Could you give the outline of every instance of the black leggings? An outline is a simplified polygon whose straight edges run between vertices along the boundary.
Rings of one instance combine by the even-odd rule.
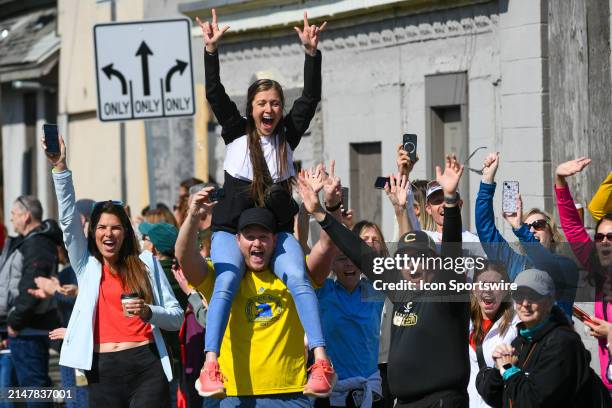
[[[159,407],[167,408],[169,404],[169,385],[154,343],[122,351],[105,353],[94,353],[91,371],[85,372],[88,381],[89,403],[90,408],[102,407],[131,408],[150,408]]]

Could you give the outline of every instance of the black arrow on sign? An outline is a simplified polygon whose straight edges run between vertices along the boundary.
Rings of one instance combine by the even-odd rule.
[[[149,47],[147,46],[146,42],[142,41],[135,55],[137,56],[141,56],[142,67],[143,81],[143,87],[144,95],[146,96],[150,95],[150,86],[149,75],[148,60],[148,56],[153,54]]]
[[[176,65],[171,68],[167,73],[165,82],[166,84],[166,92],[171,92],[171,79],[172,77],[177,71],[182,75],[184,71],[188,64],[188,63],[185,62],[177,59],[176,61]]]
[[[110,64],[102,68],[102,70],[106,75],[109,80],[110,80],[113,75],[117,77],[120,81],[121,82],[122,94],[125,95],[127,94],[127,84],[125,78],[121,72],[117,70],[113,69],[113,63]]]

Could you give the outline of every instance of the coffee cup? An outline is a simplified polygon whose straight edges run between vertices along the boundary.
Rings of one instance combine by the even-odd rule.
[[[125,293],[121,295],[121,302],[123,310],[124,316],[129,317],[133,317],[136,316],[132,313],[126,310],[126,304],[130,303],[134,300],[139,298],[139,297],[138,293],[133,292],[135,293]]]

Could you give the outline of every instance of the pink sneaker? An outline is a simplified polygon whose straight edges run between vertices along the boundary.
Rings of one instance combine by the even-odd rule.
[[[195,383],[195,387],[199,395],[203,397],[222,398],[226,398],[226,391],[223,383],[226,379],[221,372],[217,362],[212,361],[204,364],[199,377]]]
[[[312,396],[320,398],[324,398],[329,396],[337,380],[337,376],[330,362],[326,360],[318,360],[307,370],[310,371],[310,376],[304,390],[303,395]]]

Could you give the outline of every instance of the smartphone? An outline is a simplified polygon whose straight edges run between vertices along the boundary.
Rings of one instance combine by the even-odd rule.
[[[505,213],[512,214],[517,212],[517,203],[519,191],[519,185],[518,181],[503,181],[502,202],[502,211]]]
[[[223,188],[219,188],[214,190],[209,193],[209,199],[212,203],[213,202],[219,201],[225,197],[225,192]]]
[[[573,316],[583,322],[587,322],[594,325],[598,325],[600,324],[592,320],[590,315],[583,310],[578,307],[574,305],[572,309],[572,312]]]
[[[343,187],[341,188],[342,200],[343,209],[342,212],[345,216],[346,215],[349,209],[349,188],[347,187]]]
[[[417,149],[417,134],[403,134],[403,150],[407,152],[409,157],[412,162],[416,162],[417,158],[416,159]]]
[[[390,184],[390,178],[388,177],[384,177],[380,176],[382,177],[377,177],[374,187],[377,189],[384,189],[386,184]]]
[[[60,149],[58,133],[58,128],[56,124],[43,124],[44,139],[46,146],[46,151],[49,153],[56,154],[60,154]]]

